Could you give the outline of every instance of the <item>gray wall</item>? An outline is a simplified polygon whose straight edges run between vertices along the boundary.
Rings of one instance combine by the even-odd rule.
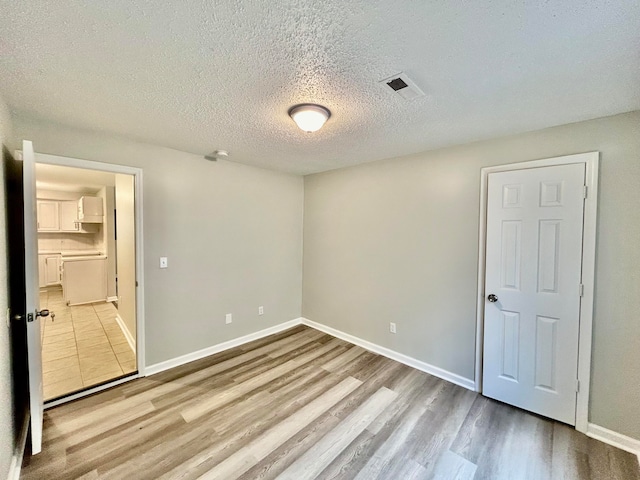
[[[640,439],[640,333],[640,240],[640,112],[627,114],[309,176],[304,181],[304,283],[301,272],[303,179],[228,162],[208,163],[198,156],[18,117],[14,121],[14,140],[33,139],[36,151],[143,167],[145,183],[145,252],[147,364],[152,364],[300,316],[301,286],[303,284],[303,316],[473,379],[480,167],[597,150],[601,152],[598,246],[591,407],[591,422]],[[169,256],[169,270],[158,270],[158,256]],[[398,323],[398,335],[388,334],[388,321]],[[234,313],[234,324],[224,326],[224,313]],[[257,305],[265,305],[265,316],[257,317]]]
[[[480,169],[489,166],[598,150],[601,154],[599,213],[597,248],[595,309],[590,420],[594,423],[635,438],[640,436],[640,211],[640,111],[540,131],[353,167],[305,177],[303,316],[471,379],[474,373]],[[398,334],[389,335],[389,321],[397,322]]]
[[[81,130],[76,130],[19,116],[14,118],[14,145],[23,139],[32,140],[38,152],[133,166],[144,168],[144,228],[146,364],[150,365],[300,317],[301,311],[303,181],[302,177],[270,171],[226,161],[210,162],[199,156]],[[169,269],[159,270],[159,256],[168,256]],[[225,313],[233,313],[233,323],[225,326]],[[263,317],[257,314],[260,304],[266,309]]]
[[[13,401],[12,386],[13,388],[11,365],[11,348],[10,331],[4,318],[8,307],[8,284],[6,230],[6,217],[4,213],[0,217],[0,249],[3,253],[0,257],[0,320],[0,439],[0,478],[7,478],[15,446],[16,435],[14,423]],[[8,108],[4,101],[0,97],[0,156],[5,162],[3,146],[7,146],[12,134],[12,124]],[[0,168],[0,210],[5,213],[4,168]]]

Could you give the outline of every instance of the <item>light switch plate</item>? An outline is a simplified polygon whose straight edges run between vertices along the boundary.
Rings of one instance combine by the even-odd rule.
[[[231,324],[232,322],[232,315],[231,313],[227,313],[225,317],[225,323],[227,324]]]

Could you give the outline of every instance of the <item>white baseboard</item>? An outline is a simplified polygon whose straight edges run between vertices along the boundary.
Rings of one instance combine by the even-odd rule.
[[[145,376],[151,375],[215,354],[273,334],[289,329],[302,323],[302,319],[298,318],[293,320],[234,339],[218,344],[187,354],[146,367],[144,372]]]
[[[392,350],[367,341],[346,333],[302,317],[302,324],[306,325],[343,340],[411,367],[455,384],[470,390],[475,391],[475,384],[474,380],[469,379],[435,366],[429,364]]]
[[[619,433],[591,423],[589,423],[587,429],[586,435],[590,437],[626,451],[637,455],[640,463],[640,440],[635,439]]]
[[[118,313],[115,318],[125,337],[130,347],[134,354],[136,354],[136,347],[135,340],[133,336],[127,327],[125,323]]]
[[[475,391],[475,382],[472,380],[397,352],[335,329],[301,317],[269,328],[187,354],[146,367],[144,373],[145,377],[209,356],[282,331],[298,325],[303,324],[368,350],[422,371],[470,390]]]
[[[20,431],[8,473],[7,480],[19,480],[23,458],[26,446],[27,435],[30,421],[30,416],[26,412],[24,421]]]
[[[111,296],[106,298],[106,302],[110,302],[110,303],[118,301],[118,296]]]

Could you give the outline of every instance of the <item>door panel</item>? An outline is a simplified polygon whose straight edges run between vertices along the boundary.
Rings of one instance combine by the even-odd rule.
[[[535,387],[545,389],[551,392],[556,392],[555,383],[557,340],[557,329],[558,319],[541,316],[536,316],[536,346],[535,383]]]
[[[517,382],[519,377],[518,373],[519,367],[519,359],[520,315],[515,312],[502,311],[501,313],[502,329],[502,339],[501,343],[502,347],[502,364],[501,377],[507,379]]]
[[[501,271],[501,284],[502,288],[507,288],[516,290],[520,290],[520,279],[521,275],[520,271],[521,259],[521,221],[506,221],[502,223],[502,240],[501,244],[502,248]]]
[[[28,356],[30,409],[31,423],[31,445],[32,455],[41,452],[43,417],[43,395],[41,337],[41,324],[39,314],[39,285],[37,235],[37,213],[35,167],[35,156],[32,143],[28,141],[23,141],[23,193],[24,215],[24,251],[26,314],[31,316],[31,320],[27,322],[27,350]]]
[[[15,160],[5,149],[3,165],[4,169],[6,217],[7,223],[7,249],[9,304],[11,322],[10,326],[12,382],[15,418],[14,425],[19,426],[23,425],[25,418],[28,414],[29,397],[27,355],[26,323],[23,316],[26,311],[25,283],[24,240],[23,185],[23,162]],[[11,443],[9,439],[5,438],[7,444]]]
[[[555,220],[540,220],[539,225],[538,272],[538,292],[551,293],[558,293],[557,287],[559,263],[559,255],[560,237],[561,221]]]
[[[583,163],[488,174],[487,239],[485,293],[497,295],[495,304],[485,299],[483,390],[484,395],[574,425],[575,413],[580,300],[579,291],[581,268],[585,168]]]

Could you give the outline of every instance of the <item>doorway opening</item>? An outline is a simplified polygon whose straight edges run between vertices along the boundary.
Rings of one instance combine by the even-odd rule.
[[[43,388],[45,407],[51,407],[138,376],[143,368],[141,302],[138,298],[141,238],[140,201],[141,173],[138,169],[36,153],[36,187],[38,254],[38,276],[40,291],[40,308],[50,310],[50,315],[41,321]]]

